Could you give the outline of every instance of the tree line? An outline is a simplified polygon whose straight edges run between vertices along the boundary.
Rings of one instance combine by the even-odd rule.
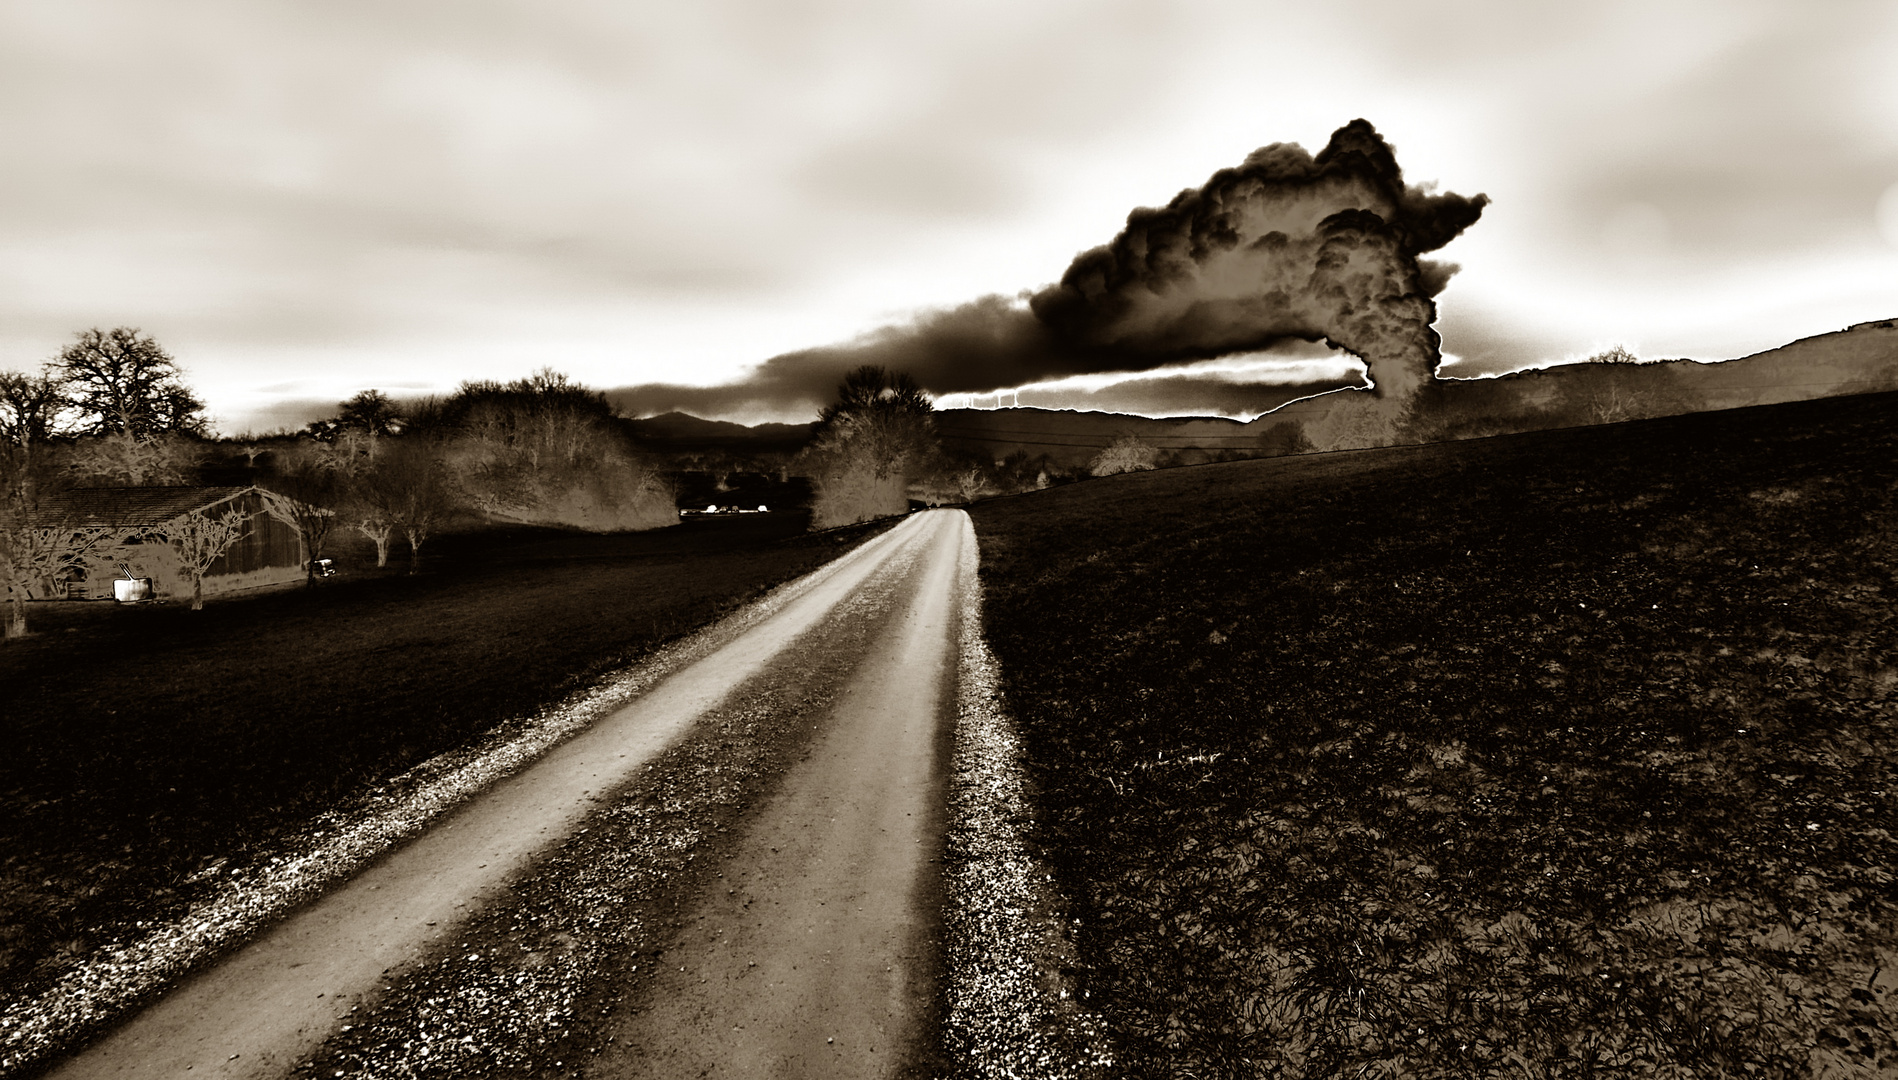
[[[678,521],[673,489],[655,456],[639,449],[605,395],[548,368],[511,382],[470,381],[449,395],[399,401],[371,388],[298,431],[244,440],[209,438],[204,404],[187,385],[177,361],[151,337],[133,327],[83,331],[35,375],[0,371],[0,576],[10,603],[7,636],[24,633],[24,600],[56,595],[61,580],[98,560],[113,531],[83,527],[49,512],[60,493],[79,488],[231,483],[234,476],[280,495],[265,510],[300,535],[309,576],[339,536],[355,532],[374,546],[378,567],[389,565],[397,541],[406,543],[410,572],[419,568],[426,545],[454,518],[557,524],[601,531],[653,528]],[[1091,470],[1069,470],[1017,453],[1004,460],[943,450],[929,395],[908,374],[867,365],[845,374],[806,446],[777,470],[812,480],[811,525],[820,529],[906,512],[913,491],[929,502],[956,502],[1154,464],[1151,453],[1138,446],[1118,447]],[[147,539],[171,544],[199,602],[203,573],[243,534],[247,519],[227,513],[185,515],[163,536],[149,529]]]
[[[253,483],[281,496],[267,510],[300,534],[310,575],[339,531],[356,531],[375,545],[378,566],[387,566],[395,539],[406,540],[411,571],[419,566],[425,544],[456,516],[566,525],[597,530],[649,528],[678,521],[670,487],[655,464],[632,443],[603,395],[549,369],[512,382],[468,381],[452,394],[401,403],[374,389],[359,393],[302,430],[247,440],[211,440],[202,402],[186,384],[177,361],[151,337],[132,327],[84,331],[37,373],[0,372],[0,584],[5,588],[7,637],[25,633],[24,601],[57,595],[62,580],[102,558],[106,542],[124,539],[112,530],[84,526],[66,510],[63,494],[82,488]],[[203,573],[244,531],[232,515],[187,514],[163,536],[148,528],[141,539],[170,543],[197,594]]]
[[[412,571],[428,538],[452,515],[475,510],[490,518],[603,530],[651,529],[678,521],[671,489],[657,467],[623,432],[605,396],[547,368],[521,380],[465,382],[454,394],[401,404],[372,389],[341,403],[335,416],[312,422],[297,441],[272,452],[272,486],[301,507],[296,524],[313,559],[319,558],[334,526],[354,529],[376,545],[378,567],[387,565],[392,540],[398,532],[408,543]]]

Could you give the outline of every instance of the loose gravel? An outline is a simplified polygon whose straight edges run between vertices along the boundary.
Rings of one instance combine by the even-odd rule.
[[[1050,876],[1030,850],[1024,831],[1031,820],[1019,741],[997,685],[997,666],[983,638],[974,539],[965,547],[957,733],[949,787],[949,831],[945,854],[949,999],[945,1033],[947,1056],[957,1062],[955,1080],[1092,1078],[1112,1075],[1114,1063],[1099,1016],[1077,995],[1070,973],[1079,961],[1068,932],[1071,921]]]
[[[552,707],[497,727],[479,743],[439,756],[364,793],[355,803],[320,816],[274,851],[251,860],[250,870],[231,873],[211,895],[175,919],[145,926],[142,937],[114,942],[41,994],[0,1004],[0,1077],[19,1076],[58,1053],[74,1048],[153,999],[189,973],[209,964],[451,811],[593,723],[619,709],[673,673],[710,654],[811,590],[837,563],[775,589],[764,598]]]
[[[692,931],[677,918],[699,891],[716,886],[722,845],[811,739],[837,687],[844,686],[866,639],[889,616],[903,558],[896,559],[848,600],[819,629],[696,724],[692,733],[652,762],[629,784],[600,796],[601,808],[579,831],[548,853],[433,954],[392,973],[371,999],[338,1012],[343,1025],[314,1058],[299,1065],[298,1075],[385,1080],[586,1076],[596,1060],[615,1051],[612,1018],[639,1004],[644,983],[679,934]]]
[[[603,1019],[637,1006],[641,976],[663,962],[667,945],[687,931],[677,916],[695,890],[717,887],[720,844],[808,742],[864,642],[891,612],[895,573],[878,574],[791,658],[781,659],[618,791],[600,795],[600,809],[579,831],[540,858],[429,955],[388,973],[363,1000],[336,999],[337,1029],[320,1052],[295,1067],[297,1076],[394,1078],[586,1076],[598,1056],[615,1050]],[[965,545],[958,701],[944,865],[947,1002],[942,1036],[952,1079],[1111,1076],[1114,1064],[1097,1011],[1075,995],[1075,953],[1066,907],[1027,841],[1028,800],[1018,739],[997,687],[997,667],[982,638],[974,542]],[[0,1077],[20,1074],[104,1028],[545,752],[797,599],[825,572],[818,571],[557,706],[499,728],[480,744],[433,760],[368,792],[356,805],[321,816],[302,834],[185,915],[120,944],[37,998],[9,1003],[0,1014]]]

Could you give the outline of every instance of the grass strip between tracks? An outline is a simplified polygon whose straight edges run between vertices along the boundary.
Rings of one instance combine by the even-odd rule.
[[[1072,901],[1082,989],[1102,1012],[1125,1076],[1888,1075],[1898,1067],[1897,760],[1898,396],[1868,396],[1454,444],[1207,466],[1115,478],[977,505],[988,634],[1022,736],[1040,848]]]

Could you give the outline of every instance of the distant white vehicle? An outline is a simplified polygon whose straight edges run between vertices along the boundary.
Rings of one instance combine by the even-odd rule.
[[[719,507],[715,504],[711,505],[708,505],[705,512],[710,513],[718,513]]]
[[[768,512],[768,507],[762,504],[758,506],[757,511],[761,513]]]

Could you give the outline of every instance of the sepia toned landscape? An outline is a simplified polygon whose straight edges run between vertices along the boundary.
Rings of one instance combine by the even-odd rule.
[[[1040,797],[1037,832],[1076,905],[1079,976],[1131,1063],[1117,1075],[1875,1075],[1892,1067],[1892,700],[1898,677],[1890,663],[1894,398],[1888,394],[1443,445],[1153,472],[976,506],[991,633]]]
[[[255,5],[29,0],[0,9],[0,967],[0,1080],[579,1080],[1164,1080],[1880,1078],[1898,1073],[1898,115],[1889,71],[1898,22],[1878,3],[1573,5],[1064,0],[1048,5],[827,3]]]
[[[1582,1074],[1879,1072],[1892,1062],[1890,664],[1893,396],[1873,394],[1463,441],[1142,470],[982,500],[969,508],[980,553],[981,632],[995,652],[994,698],[1021,734],[1023,848],[1059,890],[1037,898],[1072,924],[1030,951],[1084,1019],[1048,1003],[1047,1038],[1071,1075],[1334,1075],[1372,1067],[1430,1076],[1507,1072],[1530,1060]],[[309,848],[311,823],[347,821],[405,796],[536,715],[888,526],[812,532],[790,508],[615,535],[501,525],[442,536],[427,572],[378,567],[370,539],[339,543],[340,578],[189,606],[33,603],[32,632],[2,653],[18,754],[10,757],[6,956],[14,1025],[154,929],[183,927]],[[738,834],[756,830],[780,775],[823,734],[831,677],[812,669],[656,758],[653,772],[616,785],[584,828],[361,998],[310,1062],[376,1074],[542,1074],[546,1053],[606,1058],[656,990],[637,958],[681,955],[681,911]],[[9,1048],[16,1067],[94,1031],[313,895],[306,882],[114,992],[123,995]],[[466,1032],[476,1057],[415,1056],[422,1018],[438,1032]],[[980,1067],[919,1051],[911,1067],[983,1076]],[[809,641],[804,655],[842,662],[852,647]],[[938,852],[945,879],[979,860]],[[557,1023],[520,1023],[552,1002]]]

